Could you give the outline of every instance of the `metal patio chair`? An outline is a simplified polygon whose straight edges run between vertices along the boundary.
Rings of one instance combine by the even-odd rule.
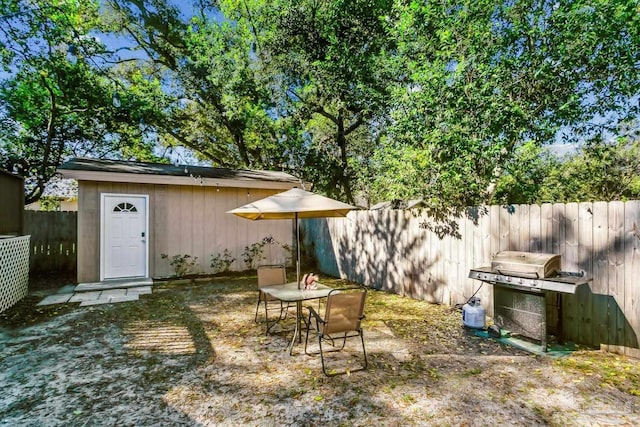
[[[266,333],[268,334],[271,328],[278,322],[285,319],[289,308],[289,304],[275,298],[261,291],[260,288],[273,285],[281,285],[287,283],[285,266],[281,265],[266,265],[257,267],[258,289],[258,300],[254,320],[257,324],[258,320],[258,311],[261,303],[264,304],[265,311]],[[278,317],[275,320],[269,321],[269,311],[279,311]]]
[[[368,365],[361,322],[365,317],[363,313],[367,290],[363,287],[352,287],[335,289],[330,292],[327,298],[324,311],[324,318],[312,307],[306,307],[309,311],[308,325],[305,342],[305,353],[309,355],[316,355],[320,353],[323,373],[328,376],[358,371],[366,369]],[[347,369],[341,372],[327,372],[325,361],[325,353],[340,351],[345,348],[346,339],[360,337],[364,359],[362,367],[355,369]],[[309,352],[307,348],[309,337],[309,332],[313,327],[318,337],[319,352]],[[331,345],[332,349],[326,351],[323,347],[323,343]]]

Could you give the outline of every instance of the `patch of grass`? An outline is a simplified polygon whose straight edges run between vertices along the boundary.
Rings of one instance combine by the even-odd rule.
[[[555,364],[569,371],[586,376],[594,376],[598,378],[602,386],[609,386],[634,396],[640,396],[640,364],[635,361],[621,356],[599,352],[580,352],[572,356],[558,359]]]
[[[412,404],[416,402],[417,400],[413,395],[407,394],[403,394],[401,397],[402,401],[406,404]]]
[[[479,368],[472,368],[468,370],[467,370],[462,373],[462,376],[467,377],[477,375],[478,375],[483,371]]]
[[[428,372],[430,378],[435,381],[439,380],[442,376],[440,372],[435,368],[430,368]]]
[[[37,305],[43,298],[42,296],[28,295],[11,307],[0,313],[0,326],[11,328],[25,327],[40,323],[57,316],[65,314],[74,310],[78,304],[59,304],[47,306],[42,306],[38,307]]]
[[[419,358],[414,356],[412,359],[401,363],[401,369],[407,372],[413,374],[409,376],[412,377],[415,375],[422,375],[426,369],[424,361]]]

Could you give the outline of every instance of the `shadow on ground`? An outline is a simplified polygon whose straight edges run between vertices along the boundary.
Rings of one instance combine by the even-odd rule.
[[[20,323],[18,314],[0,318],[0,381],[7,393],[0,404],[0,419],[4,425],[266,425],[542,425],[555,424],[590,425],[604,423],[639,424],[640,369],[634,361],[592,351],[579,352],[561,361],[529,354],[476,336],[463,328],[459,311],[374,290],[368,293],[364,329],[370,368],[365,371],[329,378],[322,374],[319,358],[303,355],[303,345],[296,345],[293,357],[286,352],[293,320],[293,315],[271,335],[265,335],[264,323],[253,323],[256,304],[255,277],[216,278],[207,283],[156,286],[152,295],[143,295],[139,301],[82,308],[72,305],[41,308],[42,313]],[[332,355],[328,362],[337,369],[354,367],[361,361],[360,345],[354,340],[344,351]],[[24,315],[36,308],[27,299],[20,308]],[[335,279],[324,279],[324,283],[337,287],[346,283]]]

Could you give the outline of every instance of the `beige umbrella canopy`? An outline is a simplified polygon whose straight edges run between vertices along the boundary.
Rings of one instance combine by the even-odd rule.
[[[236,208],[227,212],[251,220],[284,219],[294,219],[296,239],[296,269],[298,284],[300,276],[299,265],[300,256],[298,222],[298,218],[344,217],[350,211],[357,208],[348,204],[300,189],[294,188],[287,191],[270,196]]]
[[[250,220],[273,219],[317,218],[320,217],[336,217],[345,216],[351,210],[356,209],[355,207],[345,203],[297,188],[294,188],[287,191],[270,196],[234,209],[227,212]]]

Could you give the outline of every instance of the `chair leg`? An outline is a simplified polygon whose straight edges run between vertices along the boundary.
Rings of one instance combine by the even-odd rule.
[[[304,350],[305,354],[309,355],[313,355],[309,353],[308,353],[307,349],[309,334],[309,332],[310,328],[308,323],[307,327],[305,341],[305,345]],[[311,320],[309,317],[309,324]]]
[[[288,314],[288,310],[291,304],[287,302],[286,306],[284,305],[284,301],[280,301],[279,316],[273,320],[270,320],[268,313],[269,313],[269,302],[263,294],[261,294],[261,299],[259,299],[256,308],[254,319],[256,323],[258,322],[257,317],[260,303],[262,302],[264,304],[266,331],[267,336],[271,328],[276,324],[281,321],[286,319]],[[275,303],[276,301],[272,299],[271,303]],[[276,308],[272,307],[271,309],[272,311]]]
[[[331,345],[334,348],[331,350],[327,350],[327,352],[333,352],[340,351],[345,348],[346,340],[348,338],[354,337],[352,336],[347,336],[346,332],[343,337],[334,338],[329,335],[323,336],[324,341],[330,341]],[[344,340],[343,341],[339,348],[336,343],[336,341],[340,339]]]
[[[269,325],[268,310],[268,302],[265,297],[264,303],[265,309],[265,316],[266,330],[265,335],[269,335],[269,331],[270,331],[272,324],[271,326]]]
[[[341,351],[345,346],[347,337],[347,333],[346,332],[342,338],[343,341],[341,346],[334,351]],[[335,344],[334,346],[333,341],[332,339],[332,344],[335,348]]]
[[[262,293],[259,297],[256,307],[254,319],[254,322],[258,323],[258,319],[257,318],[260,304],[263,303],[265,304],[265,314],[267,310],[267,300],[263,298]]]
[[[308,352],[307,348],[308,346],[309,333],[311,328],[312,323],[312,316],[310,312],[309,316],[302,319],[304,322],[306,326],[305,346],[304,349],[305,354],[309,355],[310,356],[314,356],[319,354],[319,352]],[[318,336],[320,339],[320,334],[316,328],[315,331],[315,332]],[[318,326],[315,327],[317,328]]]
[[[256,323],[258,322],[257,317],[260,304],[262,300],[262,295],[260,291],[259,292],[259,296],[258,301],[256,307],[254,319],[255,324]]]
[[[322,348],[322,344],[323,338],[321,334],[318,334],[318,338],[320,351],[321,361],[323,373],[327,376],[333,376],[347,373],[347,371],[341,372],[327,373],[324,358],[324,352]],[[358,334],[361,339],[362,347],[363,351],[364,363],[362,367],[354,370],[349,370],[349,372],[355,372],[367,369],[368,365],[368,361],[364,342],[364,338],[363,331],[359,329]],[[346,332],[342,345],[339,349],[335,349],[326,351],[327,353],[340,351],[344,348],[347,337]],[[349,338],[354,338],[357,336],[352,334]],[[306,341],[305,343],[305,354],[306,352]],[[308,330],[307,332],[307,338],[308,336]]]
[[[361,369],[367,369],[368,365],[368,363],[366,351],[364,341],[364,337],[363,330],[360,330],[360,336],[363,350],[364,360],[364,367]]]
[[[279,320],[284,320],[287,318],[289,306],[289,305],[288,301],[285,309],[284,302],[285,301],[280,301],[280,313]],[[284,317],[283,315],[284,312]]]
[[[322,337],[319,333],[318,335],[318,339],[320,352],[321,362],[323,373],[327,376],[333,376],[328,373],[327,373],[324,360],[324,354],[322,348]]]

